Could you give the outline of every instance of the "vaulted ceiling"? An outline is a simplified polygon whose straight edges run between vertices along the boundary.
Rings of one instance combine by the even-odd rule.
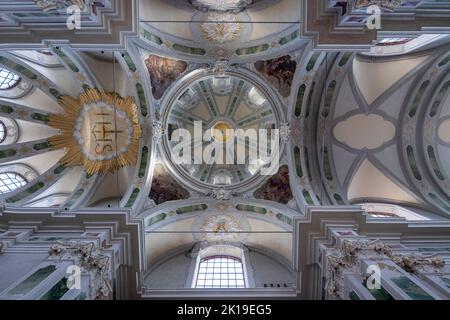
[[[0,67],[11,73],[11,86],[0,92],[2,103],[2,122],[9,133],[0,146],[3,172],[16,167],[29,183],[1,196],[9,206],[55,206],[61,210],[95,206],[131,207],[138,211],[167,201],[215,195],[214,180],[232,193],[228,196],[277,201],[302,212],[307,205],[333,204],[337,205],[373,202],[398,204],[440,215],[449,214],[448,111],[448,39],[445,34],[417,34],[402,38],[386,38],[363,53],[351,51],[314,51],[321,42],[337,45],[341,38],[327,38],[327,33],[321,33],[321,38],[307,36],[313,14],[305,16],[305,2],[289,0],[231,1],[220,2],[169,0],[144,0],[139,3],[139,17],[134,16],[137,3],[116,1],[92,4],[87,1],[83,13],[95,29],[107,22],[99,16],[104,14],[117,23],[125,21],[119,34],[109,29],[105,42],[91,38],[96,48],[83,39],[84,31],[72,32],[67,40],[47,39],[45,33],[33,46],[41,49],[24,49],[12,39],[1,39],[15,50],[1,51]],[[244,122],[246,126],[284,128],[290,131],[283,143],[279,172],[270,177],[250,179],[258,170],[252,167],[218,167],[180,168],[169,162],[165,135],[175,128],[192,129],[192,121],[204,120],[208,126],[234,127]],[[73,101],[86,101],[83,95],[91,89],[117,93],[121,98],[134,97],[135,118],[140,130],[130,134],[137,139],[133,147],[133,158],[112,171],[95,171],[84,162],[77,164],[73,155],[69,162],[66,146],[59,137],[64,127],[53,120],[55,114],[65,114]],[[27,25],[26,17],[40,11],[39,19],[52,13],[59,17],[55,27],[63,28],[64,7],[45,8],[23,1],[23,16],[13,19],[12,9],[3,11],[2,23],[11,25],[10,35]],[[343,25],[364,7],[343,8],[318,2],[320,11],[339,16]],[[432,4],[408,3],[399,8],[385,8],[411,13],[411,18],[424,7],[432,13],[437,7]],[[347,40],[356,45],[357,32]],[[70,97],[72,102],[60,103],[63,96]],[[358,30],[354,24],[347,32]],[[269,194],[283,194],[275,198]]]

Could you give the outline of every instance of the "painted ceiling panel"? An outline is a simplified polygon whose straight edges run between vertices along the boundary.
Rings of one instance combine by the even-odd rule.
[[[390,141],[394,138],[396,130],[394,125],[390,122],[378,115],[372,114],[369,115],[359,114],[340,122],[334,128],[333,133],[336,139],[354,149],[375,149]]]
[[[438,128],[438,136],[441,140],[445,142],[450,143],[450,119],[448,119],[443,122],[442,122]]]
[[[34,123],[20,120],[16,120],[20,128],[21,135],[19,136],[18,143],[21,143],[30,141],[34,141],[50,137],[56,134],[58,134],[58,130],[49,127],[42,124]]]
[[[411,194],[396,184],[371,163],[369,160],[365,160],[360,167],[354,176],[348,188],[348,199],[350,200],[354,199],[373,198],[411,203],[419,203],[417,199]]]
[[[450,116],[450,93],[446,98],[444,105],[441,110],[441,117],[448,116]]]
[[[402,166],[400,162],[398,153],[397,149],[398,147],[396,143],[385,148],[379,152],[374,155],[385,167],[389,169],[392,174],[399,180],[406,184],[408,184],[407,180],[403,173]]]
[[[383,102],[376,109],[386,112],[390,116],[396,119],[398,119],[400,113],[405,99],[409,89],[415,79],[410,79],[404,83],[401,87],[396,90]]]
[[[38,174],[42,174],[46,172],[50,168],[55,165],[58,161],[64,154],[64,150],[59,149],[36,155],[5,163],[5,165],[9,165],[14,163],[18,163],[25,164],[36,170]]]
[[[422,57],[411,58],[399,60],[382,62],[368,62],[356,59],[354,59],[353,72],[356,82],[361,92],[368,104],[372,103],[394,84],[411,71],[426,60],[429,56],[420,56]]]
[[[44,198],[53,194],[60,193],[67,193],[69,194],[73,192],[77,185],[84,171],[82,167],[77,167],[70,169],[70,171],[59,180],[52,186],[42,193],[37,196],[31,201]]]
[[[1,99],[7,101],[18,104],[35,109],[49,112],[58,113],[62,113],[63,111],[62,109],[55,100],[51,98],[41,90],[37,88],[31,91],[25,96],[18,99]]]
[[[65,67],[51,68],[51,69],[25,59],[19,58],[24,64],[35,70],[41,74],[49,80],[56,84],[63,90],[68,93],[78,94],[81,93],[81,89],[77,82],[74,79],[72,74],[70,70],[66,69]]]
[[[225,110],[229,102],[230,98],[228,95],[222,96],[218,95],[214,95],[214,98],[219,109],[219,112],[223,114],[224,112],[225,114]]]
[[[333,145],[333,158],[337,173],[340,184],[344,185],[345,181],[350,169],[358,155],[350,152],[341,147],[337,146],[338,145]]]
[[[192,12],[171,5],[160,0],[153,0],[149,1],[141,1],[139,13],[140,15],[140,21],[190,21],[192,18]],[[152,22],[151,24],[156,28],[185,39],[193,39],[190,29],[185,23],[172,23]]]
[[[347,75],[340,89],[339,95],[338,95],[334,109],[334,119],[344,115],[349,112],[359,108],[358,102],[356,100],[350,86],[350,82]]]
[[[191,110],[190,112],[194,115],[206,121],[209,121],[211,117],[211,116],[206,105],[203,101],[199,101],[198,105],[192,109]]]
[[[450,147],[441,145],[439,144],[437,148],[438,152],[438,156],[440,161],[442,165],[441,169],[444,170],[448,178],[449,176],[450,178]]]

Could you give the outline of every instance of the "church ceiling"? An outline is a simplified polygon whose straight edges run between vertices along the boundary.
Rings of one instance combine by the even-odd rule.
[[[431,205],[446,213],[447,209],[448,189],[444,181],[449,181],[443,174],[447,167],[446,160],[440,160],[438,149],[442,149],[438,136],[438,127],[428,123],[438,114],[442,104],[442,95],[434,105],[434,111],[424,111],[431,105],[425,96],[433,78],[445,77],[448,72],[445,66],[446,49],[442,49],[431,57],[425,52],[407,57],[371,58],[361,54],[350,58],[351,62],[345,71],[341,69],[339,56],[336,60],[329,60],[332,67],[325,84],[317,126],[324,136],[318,136],[318,155],[322,162],[320,170],[325,178],[325,186],[334,201],[347,198],[351,203],[371,200],[409,203],[413,205]],[[391,78],[392,67],[395,63],[410,66]],[[439,78],[438,83],[445,86],[445,81]],[[417,130],[423,130],[424,135],[417,134]],[[387,193],[388,185],[391,185],[391,190]],[[376,68],[375,72],[366,69]],[[363,76],[371,73],[372,77]],[[386,67],[386,72],[381,72]]]
[[[107,50],[81,49],[69,44],[47,44],[45,48],[1,52],[2,84],[1,131],[5,132],[0,147],[1,172],[16,172],[14,188],[0,195],[6,204],[12,206],[33,206],[46,205],[65,210],[88,206],[111,206],[146,209],[168,202],[206,197],[221,200],[233,198],[263,199],[280,203],[304,211],[307,206],[324,204],[345,205],[369,201],[400,204],[430,210],[439,214],[448,213],[449,181],[449,164],[448,49],[445,39],[424,35],[414,39],[396,39],[383,42],[381,47],[391,49],[390,53],[375,48],[367,53],[314,51],[312,42],[302,38],[296,27],[297,1],[224,1],[219,6],[209,1],[150,0],[142,4],[141,37],[128,40],[127,50]],[[270,161],[259,160],[251,164],[179,164],[171,158],[180,146],[171,139],[177,130],[184,129],[186,135],[195,136],[195,122],[202,122],[202,129],[215,129],[221,136],[211,135],[212,140],[227,142],[229,129],[280,129],[280,159],[276,169],[265,177],[260,174]],[[257,20],[276,9],[296,12],[279,25],[259,26]],[[211,14],[232,17],[247,15],[250,23],[235,20],[236,26],[221,30],[223,20],[204,22]],[[156,11],[164,18],[164,8],[171,8],[173,24],[152,21]],[[248,153],[256,148],[244,139],[236,144]],[[205,140],[190,144],[189,151],[196,151],[195,146],[209,147]],[[176,21],[178,12],[181,19],[189,19],[191,28],[181,28],[182,22]],[[62,9],[57,5],[45,9],[45,13]],[[252,43],[258,44],[258,49],[241,49]],[[149,2],[161,10],[150,10]],[[401,47],[408,52],[395,51]]]
[[[9,0],[0,2],[0,48],[0,239],[0,253],[14,241],[36,241],[40,251],[46,242],[93,237],[114,265],[132,265],[133,288],[145,297],[166,280],[165,266],[194,257],[200,261],[208,246],[218,246],[218,255],[238,249],[287,271],[284,284],[291,289],[296,289],[291,272],[297,262],[309,265],[302,246],[315,241],[318,230],[325,234],[317,248],[307,248],[307,259],[316,259],[322,267],[324,250],[334,250],[342,237],[361,237],[348,227],[352,223],[372,231],[384,223],[391,231],[410,228],[409,222],[442,221],[450,215],[450,43],[446,1],[353,1],[281,0],[142,0],[138,1],[38,0],[19,4],[16,13]],[[379,34],[364,27],[369,17],[366,10],[372,4],[379,4],[385,21]],[[83,24],[91,29],[67,30],[68,5],[79,5]],[[78,230],[54,237],[47,229],[58,228],[66,218]],[[12,235],[2,229],[10,224],[19,229],[25,224],[34,232]],[[61,245],[50,249],[50,256],[56,260],[58,250],[75,250]],[[402,33],[401,26],[405,18],[417,22]],[[424,33],[434,26],[443,27],[442,34]],[[186,285],[185,272],[174,280]],[[337,222],[342,230],[327,231]],[[30,223],[25,215],[39,216]],[[44,26],[50,22],[55,30]]]

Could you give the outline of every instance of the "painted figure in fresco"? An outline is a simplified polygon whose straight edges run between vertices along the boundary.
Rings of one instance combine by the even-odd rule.
[[[182,187],[179,183],[172,178],[162,165],[157,165],[154,172],[154,176],[149,197],[158,205],[167,201],[186,199],[189,198],[189,192]]]
[[[186,62],[178,60],[172,59],[167,58],[154,55],[149,55],[145,60],[145,64],[149,72],[151,80],[152,89],[152,93],[155,99],[159,100],[163,95],[166,89],[186,70],[187,66]]]
[[[278,202],[283,204],[287,204],[293,197],[289,182],[289,170],[286,164],[279,169],[278,173],[270,178],[261,188],[256,191],[254,195],[256,198],[268,200]]]
[[[255,67],[271,84],[275,86],[282,96],[286,97],[290,95],[290,92],[297,64],[296,61],[292,60],[290,56],[286,55],[281,57],[265,61],[258,61],[255,63]]]

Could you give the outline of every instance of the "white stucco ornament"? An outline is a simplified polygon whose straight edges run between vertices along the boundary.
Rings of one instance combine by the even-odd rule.
[[[235,41],[239,38],[243,29],[242,23],[238,21],[238,16],[230,13],[211,12],[208,16],[204,22],[200,25],[200,29],[202,33],[204,39],[216,44],[223,44]]]
[[[221,11],[239,11],[245,9],[249,5],[253,3],[253,0],[191,0],[192,5],[193,5],[199,10],[206,11],[210,10]]]
[[[248,234],[246,233],[250,230],[250,226],[246,218],[239,214],[235,213],[225,213],[217,214],[209,214],[198,216],[193,226],[194,235],[199,241],[216,242],[220,241],[235,242],[244,241]]]
[[[158,142],[160,142],[164,133],[164,129],[163,124],[161,121],[153,121],[152,124],[152,135],[153,141]]]
[[[280,140],[285,143],[288,142],[291,134],[290,126],[289,123],[282,123],[280,127]]]

